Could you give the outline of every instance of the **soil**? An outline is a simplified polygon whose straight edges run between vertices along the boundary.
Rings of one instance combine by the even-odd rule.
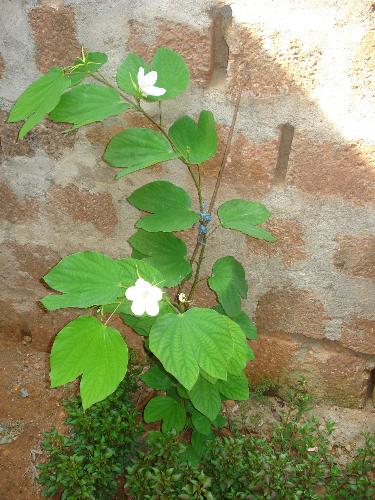
[[[48,354],[34,350],[31,344],[26,341],[18,344],[0,342],[0,388],[1,392],[0,415],[0,500],[38,500],[42,499],[37,481],[38,470],[36,465],[45,459],[41,446],[44,432],[54,427],[63,433],[66,429],[64,425],[65,413],[61,403],[65,399],[77,391],[77,384],[72,384],[64,388],[54,389],[49,388],[49,375]],[[318,406],[312,412],[321,420],[335,420],[336,429],[332,437],[332,451],[345,462],[352,456],[356,447],[363,442],[361,432],[375,432],[375,408],[371,407],[359,410],[328,406]],[[239,405],[234,402],[227,402],[227,412],[232,414],[233,418],[240,417],[242,422],[246,419],[249,429],[267,432],[277,423],[279,413],[283,404],[280,399],[273,397],[263,397],[259,401],[250,400]]]
[[[1,394],[0,411],[0,499],[5,500],[37,500],[42,499],[36,479],[38,474],[37,465],[44,459],[41,447],[44,432],[55,426],[61,431],[65,430],[63,424],[65,413],[61,405],[61,399],[69,396],[74,389],[70,387],[59,389],[50,389],[48,377],[48,354],[34,351],[30,344],[9,344],[0,342],[0,390]]]

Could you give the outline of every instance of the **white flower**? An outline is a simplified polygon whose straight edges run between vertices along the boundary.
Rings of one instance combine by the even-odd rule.
[[[155,84],[157,80],[157,71],[151,71],[145,75],[145,71],[143,67],[139,67],[137,78],[139,88],[144,97],[147,97],[148,95],[155,96],[159,96],[163,95],[166,91],[166,89],[160,87],[156,87]]]
[[[132,302],[131,309],[135,316],[142,316],[145,312],[150,316],[156,316],[159,312],[159,306],[158,302],[162,299],[162,290],[156,286],[154,286],[142,278],[138,278],[134,286],[129,287],[125,292],[125,297]]]

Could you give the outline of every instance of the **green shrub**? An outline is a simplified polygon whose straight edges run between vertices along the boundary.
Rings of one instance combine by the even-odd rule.
[[[148,441],[148,450],[140,452],[136,462],[127,469],[126,488],[132,498],[137,500],[166,499],[212,499],[213,497],[210,491],[211,481],[201,469],[189,463],[188,449],[176,436],[157,432],[150,435]]]
[[[124,471],[134,457],[141,430],[138,420],[138,415],[130,398],[130,393],[136,390],[136,384],[134,380],[134,371],[130,370],[118,389],[109,397],[103,401],[96,404],[84,413],[80,398],[73,398],[66,401],[65,406],[68,416],[65,422],[72,428],[68,436],[60,435],[56,429],[46,433],[43,447],[49,456],[48,462],[39,465],[40,471],[39,481],[42,486],[42,494],[48,497],[62,492],[62,499],[87,499],[104,500],[113,498],[117,488],[118,478]]]

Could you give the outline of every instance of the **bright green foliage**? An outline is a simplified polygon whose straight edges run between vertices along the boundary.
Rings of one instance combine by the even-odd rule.
[[[245,374],[243,373],[238,375],[228,374],[227,381],[223,381],[219,380],[216,385],[218,390],[226,399],[233,400],[247,400],[249,397],[249,387],[247,378]]]
[[[159,87],[167,89],[164,95],[157,97],[148,97],[148,100],[162,100],[175,98],[187,88],[189,81],[189,70],[183,58],[179,54],[168,48],[161,47],[156,51],[151,65],[151,69],[157,71],[158,77],[156,84]]]
[[[246,366],[248,360],[254,359],[252,351],[247,342],[245,335],[243,331],[236,323],[228,319],[231,323],[236,325],[237,329],[232,331],[233,349],[233,355],[229,358],[227,367],[228,373],[236,375],[241,374]]]
[[[97,71],[106,63],[108,59],[106,54],[98,52],[89,52],[86,54],[84,53],[82,57],[76,59],[72,67],[68,71],[69,76],[71,80],[71,85],[74,86],[81,82],[85,78],[91,74]]]
[[[247,200],[236,199],[225,202],[219,207],[218,212],[221,224],[224,228],[235,229],[255,238],[272,242],[277,240],[268,230],[258,225],[267,221],[271,216],[271,214],[261,203]]]
[[[49,311],[65,307],[72,307],[85,308],[95,305],[110,304],[124,294],[125,288],[133,285],[139,275],[150,282],[160,281],[160,274],[146,262],[130,259],[115,260],[98,252],[85,251],[69,255],[63,259],[44,277],[44,281],[52,288],[64,294],[62,295],[48,295],[41,300],[43,304]]]
[[[162,426],[163,433],[173,430],[179,432],[184,428],[186,419],[186,411],[184,406],[174,398],[166,396],[158,396],[150,400],[146,406],[144,412],[144,418],[146,423],[155,422],[161,420],[163,421]]]
[[[188,228],[198,221],[199,215],[190,209],[191,205],[191,201],[189,195],[182,189],[167,181],[155,181],[135,190],[128,199],[129,203],[141,210],[154,213],[153,214],[142,218],[137,222],[136,226],[149,232],[169,232],[183,230]],[[186,263],[185,265],[186,274],[188,274]],[[179,254],[183,250],[181,244]],[[143,253],[141,249],[137,248],[135,249]],[[157,254],[154,253],[154,259]]]
[[[215,420],[219,413],[221,408],[221,400],[217,385],[209,382],[207,380],[200,376],[195,384],[189,393],[190,399],[195,408],[205,416],[211,421]]]
[[[141,380],[149,387],[157,390],[166,391],[172,388],[173,384],[172,383],[171,378],[160,365],[159,363],[156,363],[150,368],[142,375]]]
[[[115,177],[119,178],[130,173],[140,170],[160,162],[170,160],[179,156],[173,149],[168,141],[161,133],[145,128],[129,128],[114,136],[108,145],[103,158],[112,166],[124,169]]]
[[[216,292],[219,301],[227,315],[232,318],[235,318],[239,316],[241,312],[241,297],[246,298],[247,296],[248,288],[243,267],[234,257],[228,256],[218,259],[215,263],[213,267],[211,276],[208,281],[210,288]]]
[[[149,348],[161,362],[164,368],[174,376],[187,390],[191,390],[199,378],[199,368],[201,368],[211,376],[217,378],[225,380],[227,376],[228,367],[234,353],[242,339],[242,331],[238,325],[225,316],[221,315],[210,309],[192,308],[182,314],[174,315],[164,315],[155,322],[151,330],[149,338]]]
[[[174,286],[181,282],[183,278],[191,273],[191,265],[187,258],[187,249],[185,243],[180,239],[170,233],[150,233],[139,229],[128,241],[133,248],[138,252],[138,258],[144,260],[150,264],[155,268],[159,270],[164,279],[164,285],[168,287]]]
[[[93,404],[104,399],[115,390],[125,375],[128,362],[128,349],[119,331],[113,328],[107,327],[95,318],[88,316],[82,316],[72,321],[59,332],[53,344],[50,361],[51,365],[51,387],[57,387],[72,381],[81,375],[80,392],[84,409],[88,408]]]
[[[84,84],[75,87],[71,90],[63,95],[55,109],[49,114],[49,118],[55,122],[64,122],[71,123],[77,128],[90,123],[103,120],[104,119],[118,114],[125,110],[130,108],[129,104],[123,101],[117,91],[111,88],[106,87],[94,84]]]
[[[80,398],[73,398],[63,402],[68,417],[65,422],[70,431],[66,434],[62,435],[55,429],[44,434],[43,450],[48,454],[48,460],[38,466],[40,471],[38,480],[42,487],[42,494],[47,497],[53,497],[57,495],[63,499],[78,500],[113,500],[118,484],[118,478],[132,462],[136,454],[142,429],[139,420],[139,416],[130,395],[139,388],[135,378],[139,373],[130,367],[125,378],[116,391],[106,399],[96,404],[87,410],[83,410]]]
[[[197,125],[191,117],[185,116],[176,120],[169,130],[169,134],[178,150],[187,162],[193,164],[199,164],[204,162],[211,158],[215,155],[217,147],[217,137],[214,118],[212,113],[208,111],[201,111]]]
[[[130,52],[121,64],[118,69],[116,78],[118,86],[127,93],[135,96],[138,95],[137,84],[137,76],[139,68],[142,67],[144,68],[146,73],[149,71],[148,66],[142,58]]]
[[[128,467],[125,485],[128,494],[132,499],[141,500],[150,499],[213,500],[214,498],[210,492],[211,481],[200,468],[193,465],[189,459],[188,448],[175,437],[159,433],[152,433],[146,450],[138,455],[133,466]]]
[[[62,94],[70,85],[70,79],[66,77],[63,70],[59,68],[51,68],[47,74],[41,77],[30,85],[20,96],[12,108],[8,118],[8,122],[16,122],[22,120],[26,121],[20,130],[19,135],[19,139],[23,139],[26,134],[34,127],[42,121],[46,114],[53,110],[58,103]]]

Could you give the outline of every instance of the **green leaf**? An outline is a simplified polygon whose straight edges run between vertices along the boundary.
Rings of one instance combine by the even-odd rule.
[[[222,416],[224,415],[219,414],[216,419],[212,422],[215,428],[220,428],[224,427],[227,423],[226,419]]]
[[[74,86],[81,82],[85,78],[91,74],[97,71],[106,63],[108,59],[106,54],[99,52],[88,52],[84,58],[77,58],[74,63],[70,70],[69,74],[71,81],[71,85]]]
[[[248,316],[243,310],[238,316],[232,318],[241,328],[249,340],[253,340],[257,338],[257,328],[255,324]],[[213,309],[221,314],[225,314],[225,312],[221,305],[213,306]]]
[[[128,202],[140,210],[152,213],[174,210],[175,208],[184,209],[182,208],[189,209],[191,206],[191,200],[189,194],[183,189],[168,181],[155,181],[144,185],[136,190],[127,198]]]
[[[192,446],[194,450],[200,458],[201,457],[203,456],[206,450],[207,446],[207,441],[210,440],[214,439],[214,435],[206,435],[202,434],[195,430],[193,430],[191,438]]]
[[[144,412],[144,419],[146,423],[155,422],[161,420],[163,421],[162,428],[163,433],[173,430],[179,432],[184,429],[186,418],[186,411],[184,406],[176,400],[167,396],[158,396],[150,400],[146,406]]]
[[[238,327],[237,329],[232,329],[231,331],[234,348],[233,353],[229,360],[227,369],[229,374],[237,375],[241,374],[246,365],[249,358],[250,349],[247,342],[245,335],[241,328]]]
[[[104,325],[95,318],[90,316],[82,316],[72,321],[59,332],[55,339],[51,352],[50,362],[51,366],[51,387],[57,387],[72,381],[81,375],[80,391],[82,400],[83,408],[86,409],[95,403],[104,399],[114,391],[124,377],[127,369],[128,359],[128,349],[119,331]]]
[[[55,108],[59,101],[61,96],[65,90],[70,84],[70,79],[66,77],[62,69],[58,68],[51,68],[49,72],[31,84],[20,96],[12,108],[8,118],[8,122],[16,122],[22,120],[26,121],[20,130],[19,135],[20,140],[35,126],[41,122],[46,115]]]
[[[62,295],[49,295],[43,298],[41,302],[49,311],[65,307],[71,307],[86,308],[94,305],[109,304],[115,301],[117,297],[124,296],[125,289],[134,284],[139,275],[149,282],[159,282],[160,274],[146,262],[130,259],[114,260],[98,252],[85,251],[70,255],[61,260],[43,279],[53,289],[63,293]]]
[[[241,297],[246,299],[248,288],[244,270],[241,264],[233,257],[228,256],[218,259],[215,263],[213,267],[211,276],[208,280],[209,285],[212,290],[216,292],[219,301],[227,315],[232,318],[237,317],[241,312]]]
[[[156,363],[146,372],[141,376],[141,380],[149,387],[154,389],[163,391],[171,389],[173,385],[171,379],[171,378],[168,374],[162,367],[159,363]]]
[[[56,108],[50,113],[49,118],[55,122],[64,122],[71,123],[77,128],[90,123],[103,120],[108,117],[116,115],[125,110],[131,108],[129,104],[122,101],[120,96],[116,90],[106,87],[94,84],[85,84],[77,86],[62,96]]]
[[[130,52],[121,64],[118,69],[116,78],[118,86],[123,90],[129,94],[134,95],[138,95],[138,88],[137,77],[139,68],[142,67],[145,69],[145,73],[149,72],[148,66],[142,58]]]
[[[238,343],[237,337],[243,335],[242,331],[239,326],[228,318],[210,309],[192,308],[182,314],[168,314],[158,318],[152,327],[149,339],[149,348],[161,362],[166,370],[172,374],[187,390],[191,390],[199,378],[199,369],[202,368],[208,375],[225,380],[227,376],[227,367],[234,351],[234,342]]]
[[[144,336],[148,336],[153,325],[157,318],[165,314],[175,313],[175,311],[171,305],[167,303],[164,300],[158,303],[160,308],[158,316],[154,317],[149,316],[145,314],[141,316],[135,316],[129,311],[123,312],[119,310],[120,314],[119,314],[124,323],[133,329],[137,334]]]
[[[217,388],[227,399],[232,400],[247,400],[249,397],[249,386],[248,381],[244,373],[237,375],[229,374],[227,380],[228,381],[217,381]]]
[[[161,133],[145,128],[129,128],[122,131],[113,137],[108,145],[103,158],[112,166],[124,168],[121,172],[117,174],[117,178],[161,162],[173,159],[178,157],[167,140]]]
[[[212,384],[202,377],[199,377],[196,383],[189,393],[190,399],[195,408],[208,418],[211,421],[215,420],[220,411],[221,407],[221,399],[216,384]]]
[[[209,419],[204,415],[200,412],[195,409],[193,409],[191,417],[192,419],[192,424],[195,429],[200,433],[204,435],[207,435],[211,434],[211,424]]]
[[[158,87],[165,88],[166,91],[163,96],[155,97],[148,96],[147,100],[162,100],[174,98],[183,92],[187,88],[189,81],[189,70],[183,58],[177,53],[170,49],[162,47],[157,50],[154,56],[151,67],[151,69],[157,71],[158,77],[155,85]]]
[[[165,232],[180,231],[188,229],[194,225],[199,219],[199,215],[195,212],[191,210],[181,209],[176,209],[170,212],[161,212],[141,218],[136,224],[136,227],[149,232]]]
[[[217,137],[214,118],[212,113],[208,111],[201,111],[197,125],[193,119],[187,116],[182,117],[175,121],[169,130],[169,134],[175,145],[186,161],[192,164],[199,164],[204,162],[211,158],[215,155],[217,147]]]
[[[218,213],[221,224],[224,228],[239,230],[243,233],[258,239],[266,240],[272,242],[277,240],[267,229],[258,226],[266,221],[271,217],[271,213],[261,203],[257,202],[238,199],[234,199],[226,202],[221,205],[218,210]]]
[[[191,199],[185,190],[167,181],[155,181],[141,187],[132,193],[128,198],[129,203],[141,210],[154,213],[153,214],[142,218],[137,222],[136,226],[149,232],[169,232],[183,230],[189,228],[199,220],[199,215],[190,209],[191,205]],[[143,254],[142,250],[138,249]]]

